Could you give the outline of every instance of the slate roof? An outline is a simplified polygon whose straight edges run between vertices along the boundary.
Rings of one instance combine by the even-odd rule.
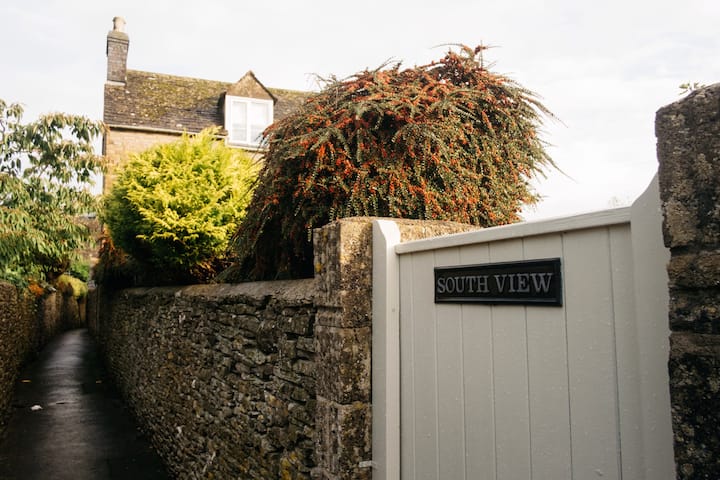
[[[224,126],[224,102],[225,94],[234,84],[230,83],[131,70],[127,70],[126,84],[105,83],[105,104],[103,121],[110,127],[131,127],[154,130],[184,132],[198,132],[204,128],[212,126]],[[266,88],[277,100],[274,106],[274,119],[279,120],[298,108],[311,93],[290,90]]]

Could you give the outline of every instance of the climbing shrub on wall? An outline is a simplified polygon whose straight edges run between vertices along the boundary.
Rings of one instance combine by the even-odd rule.
[[[141,264],[156,272],[154,279],[157,283],[184,281],[202,281],[215,274],[222,264],[229,239],[240,223],[256,182],[259,164],[243,151],[231,148],[216,139],[217,129],[207,129],[195,136],[184,135],[176,142],[156,146],[132,157],[119,173],[118,178],[104,201],[102,219],[109,229],[113,243]]]
[[[486,226],[517,222],[522,205],[538,201],[529,184],[530,178],[553,164],[538,134],[542,115],[550,115],[534,94],[504,76],[490,72],[482,62],[483,46],[473,49],[463,46],[428,65],[405,69],[397,65],[359,73],[345,80],[329,79],[320,93],[310,98],[299,110],[269,127],[265,132],[268,150],[259,185],[241,228],[232,240],[240,261],[234,273],[227,274],[228,279],[249,278],[300,277],[312,275],[312,252],[309,231],[337,218],[352,216],[383,216],[403,218],[448,220]]]

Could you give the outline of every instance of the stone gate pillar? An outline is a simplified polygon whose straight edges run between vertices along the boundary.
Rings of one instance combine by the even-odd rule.
[[[683,99],[659,110],[656,119],[657,148],[659,163],[659,177],[664,215],[663,231],[665,244],[672,252],[668,267],[670,295],[669,318],[671,332],[669,370],[676,469],[678,479],[701,479],[720,478],[720,83],[695,91]]]
[[[314,242],[316,279],[319,292],[316,299],[317,314],[314,333],[315,339],[317,392],[316,423],[318,467],[313,471],[313,478],[320,480],[369,480],[371,476],[371,388],[370,383],[371,369],[372,225],[370,219],[343,219],[315,231]]]
[[[372,218],[367,217],[343,218],[314,231],[315,273],[318,292],[315,301],[317,312],[314,331],[316,358],[316,440],[317,466],[311,474],[315,480],[370,480],[372,476],[372,390],[371,386],[372,332]],[[407,220],[395,219],[401,233],[401,242],[477,229],[478,227],[450,222]]]

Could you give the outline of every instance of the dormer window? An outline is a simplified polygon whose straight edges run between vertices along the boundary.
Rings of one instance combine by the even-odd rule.
[[[262,99],[242,97],[227,95],[225,109],[225,123],[228,134],[228,143],[232,145],[258,147],[262,139],[262,133],[273,121],[273,101]]]

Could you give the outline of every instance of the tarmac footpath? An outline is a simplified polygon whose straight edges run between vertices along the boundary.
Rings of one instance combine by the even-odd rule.
[[[0,480],[165,480],[169,478],[160,459],[138,429],[108,378],[100,360],[96,346],[86,329],[77,329],[60,334],[47,345],[35,362],[27,366],[19,375],[13,400],[14,408],[5,431],[0,439]]]

